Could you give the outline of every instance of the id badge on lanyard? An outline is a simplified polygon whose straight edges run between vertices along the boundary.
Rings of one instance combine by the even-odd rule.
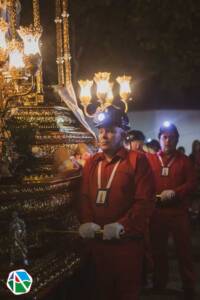
[[[161,172],[161,176],[169,176],[169,167],[162,167]]]
[[[109,189],[98,189],[96,199],[96,205],[106,205],[108,203],[108,199]]]
[[[175,159],[175,157],[173,157],[167,165],[168,166],[164,166],[164,164],[161,156],[159,154],[158,156],[161,166],[161,176],[167,177],[168,175],[169,177],[170,169],[170,168]]]
[[[98,187],[96,199],[96,205],[99,206],[103,206],[108,205],[108,199],[109,193],[111,186],[113,180],[117,170],[117,168],[120,162],[120,159],[115,165],[113,169],[107,184],[106,188],[101,188],[101,173],[102,161],[99,163],[98,168]]]

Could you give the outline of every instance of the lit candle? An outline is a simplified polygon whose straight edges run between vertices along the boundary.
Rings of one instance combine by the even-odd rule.
[[[5,61],[7,57],[7,49],[6,34],[8,29],[8,25],[1,17],[0,22],[0,62],[5,62]]]
[[[9,69],[15,68],[18,69],[24,68],[23,54],[23,50],[21,45],[18,41],[14,40],[12,40],[9,45]]]
[[[19,30],[17,30],[18,33],[22,39],[24,44],[24,55],[28,56],[30,55],[34,55],[38,54],[41,55],[39,45],[39,40],[41,36],[42,32],[41,28],[38,29],[33,27],[31,24],[29,27],[23,27],[21,26]]]
[[[78,81],[79,84],[81,89],[80,90],[80,98],[82,105],[87,105],[89,104],[92,97],[91,96],[91,88],[93,84],[93,81],[87,80],[82,80]]]
[[[104,72],[98,72],[100,73],[96,73],[94,77],[94,80],[97,86],[97,96],[100,100],[105,101],[107,97],[109,92],[110,92],[110,85],[109,81],[110,77],[110,73]]]
[[[120,92],[119,92],[122,99],[123,100],[127,100],[130,95],[131,91],[130,85],[131,77],[132,76],[127,76],[123,75],[125,76],[117,77],[116,81],[119,83],[120,87]]]

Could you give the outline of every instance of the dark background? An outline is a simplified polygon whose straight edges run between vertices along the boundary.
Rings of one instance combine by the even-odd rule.
[[[77,79],[92,78],[94,73],[100,71],[111,71],[113,81],[118,75],[129,74],[133,76],[133,102],[129,109],[200,109],[200,1],[196,0],[91,0],[69,0],[70,26],[70,37],[74,86],[77,91]],[[42,46],[45,83],[49,84],[57,81],[55,32],[54,15],[55,0],[40,0],[41,12],[41,20],[43,27]],[[30,23],[32,4],[32,0],[21,0],[23,8],[22,13],[22,24]]]

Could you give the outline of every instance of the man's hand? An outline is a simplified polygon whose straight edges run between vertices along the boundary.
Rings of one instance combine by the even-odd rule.
[[[164,201],[173,199],[175,196],[175,191],[171,190],[164,190],[160,195],[161,202],[165,202]]]
[[[82,238],[86,238],[91,239],[95,237],[95,233],[102,228],[97,224],[90,222],[89,223],[85,223],[80,225],[79,230],[79,234]]]
[[[110,223],[112,224],[108,224],[104,226],[103,233],[103,240],[120,239],[120,235],[124,233],[124,229],[123,225],[122,225],[118,223]]]

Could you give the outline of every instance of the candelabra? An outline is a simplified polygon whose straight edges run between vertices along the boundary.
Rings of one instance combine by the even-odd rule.
[[[93,80],[79,80],[80,90],[80,100],[84,110],[84,113],[89,117],[95,117],[96,113],[103,111],[107,106],[114,105],[115,101],[113,94],[113,87],[114,83],[110,81],[110,77],[111,73],[105,72],[96,73]],[[131,83],[131,76],[123,75],[116,78],[116,80],[119,85],[119,92],[121,104],[124,106],[125,113],[129,109],[127,104],[131,94],[130,81]],[[91,92],[95,82],[96,86],[96,96],[94,100]]]
[[[39,46],[39,40],[42,33],[42,29],[39,23],[34,22],[34,24],[27,27],[18,26],[17,22],[20,11],[20,1],[8,0],[10,1],[1,1],[0,12],[0,105],[1,111],[4,111],[9,101],[16,98],[20,99],[24,96],[37,91],[34,90],[36,78],[36,74],[41,64],[41,56]],[[35,5],[39,0],[33,0],[33,12],[36,16]]]
[[[83,148],[87,149],[86,145],[94,145],[94,137],[84,119],[82,114],[78,113],[78,107],[75,101],[66,101],[66,106],[48,85],[43,90],[41,58],[39,46],[39,41],[42,31],[40,24],[39,0],[32,0],[33,6],[33,25],[26,27],[19,27],[19,17],[21,5],[19,0],[0,0],[0,217],[1,221],[0,238],[0,260],[2,281],[6,282],[10,268],[24,268],[29,264],[29,272],[35,280],[30,292],[31,298],[38,299],[51,292],[59,282],[71,276],[80,265],[80,259],[76,247],[76,236],[72,236],[71,231],[76,233],[79,225],[73,211],[74,203],[78,196],[79,184],[81,173],[81,165],[85,162],[82,156]],[[56,41],[58,73],[58,86],[68,90],[71,85],[71,74],[69,38],[68,0],[54,0],[56,31]],[[2,284],[0,288],[0,299],[7,299],[7,287]],[[57,229],[61,234],[55,238],[55,233]],[[66,230],[70,235],[62,237]],[[85,144],[85,148],[80,146]]]

